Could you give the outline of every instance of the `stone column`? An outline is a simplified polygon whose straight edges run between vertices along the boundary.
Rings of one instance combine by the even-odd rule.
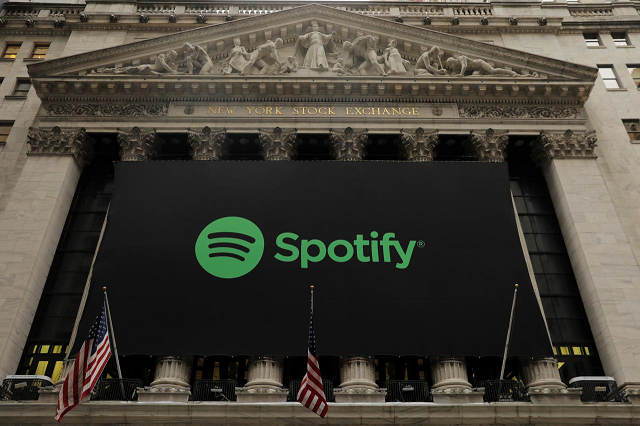
[[[508,143],[508,136],[506,132],[498,134],[492,129],[490,127],[486,132],[482,133],[471,131],[471,138],[472,144],[479,161],[492,162],[505,162],[505,150]]]
[[[156,362],[156,368],[153,381],[150,387],[146,387],[144,390],[138,389],[139,401],[144,402],[187,402],[190,395],[190,383],[192,357],[160,356]]]
[[[71,203],[75,192],[82,168],[90,156],[90,147],[84,129],[61,130],[58,126],[51,129],[30,128],[26,137],[31,151],[27,154],[26,150],[18,155],[11,181],[11,188],[5,188],[4,196],[0,198],[0,296],[0,379],[15,372],[22,354]]]
[[[259,129],[259,140],[263,150],[263,159],[270,161],[284,161],[291,160],[294,154],[296,147],[297,135],[297,131],[295,128],[292,132],[283,133],[282,129],[276,126],[271,133]]]
[[[434,160],[434,151],[439,141],[438,136],[438,131],[436,130],[425,133],[425,131],[421,128],[417,128],[414,134],[406,133],[401,130],[401,140],[405,153],[406,160],[410,162],[430,162]]]
[[[556,358],[539,358],[541,359],[522,360],[522,370],[523,380],[528,389],[532,402],[542,404],[576,404],[580,403],[581,388],[568,388],[561,380],[558,368],[558,364]]]
[[[340,371],[341,384],[339,388],[334,391],[335,398],[337,403],[375,402],[380,403],[385,402],[386,390],[380,389],[375,381],[375,363],[373,357],[361,356],[341,358]]]
[[[216,130],[214,131],[205,125],[201,132],[195,132],[188,128],[188,141],[192,148],[191,153],[193,160],[204,161],[220,160],[222,153],[224,143],[226,139],[226,129]]]
[[[631,218],[620,216],[612,198],[614,189],[607,186],[596,157],[595,150],[597,140],[595,132],[577,133],[568,130],[563,133],[542,132],[536,145],[537,159],[542,166],[585,309],[592,331],[605,374],[615,378],[619,386],[630,389],[634,386],[640,386],[640,343],[632,309],[640,304],[640,267],[622,222]]]
[[[478,403],[483,401],[483,390],[473,390],[471,385],[468,380],[467,368],[464,358],[456,357],[450,358],[437,358],[431,361],[431,371],[433,379],[432,392],[433,398],[435,403],[451,404],[472,403]]]
[[[143,161],[147,160],[156,153],[158,142],[157,134],[155,129],[148,131],[143,131],[136,126],[129,130],[118,129],[117,140],[120,147],[120,153],[121,161]]]
[[[330,138],[334,152],[334,158],[338,161],[360,161],[364,159],[365,152],[365,148],[368,138],[368,130],[366,129],[360,132],[355,132],[351,127],[347,127],[344,132],[340,132],[330,129]]]
[[[279,357],[269,356],[263,357],[254,357],[249,360],[248,381],[244,388],[237,389],[236,393],[238,398],[238,402],[286,402],[288,393],[286,389],[283,389],[283,360]]]

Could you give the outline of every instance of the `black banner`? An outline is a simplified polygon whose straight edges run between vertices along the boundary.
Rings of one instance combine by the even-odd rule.
[[[473,163],[329,162],[149,162],[116,164],[115,187],[106,230],[96,262],[89,297],[77,338],[82,341],[102,302],[102,286],[108,286],[113,320],[120,354],[227,355],[306,355],[310,284],[315,286],[315,324],[320,355],[347,355],[502,356],[515,284],[520,283],[510,356],[551,356],[551,346],[529,277],[516,226],[506,164]]]

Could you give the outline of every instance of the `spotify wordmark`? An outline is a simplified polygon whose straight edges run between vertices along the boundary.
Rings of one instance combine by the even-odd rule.
[[[280,262],[293,262],[299,260],[300,268],[305,269],[309,268],[310,264],[320,262],[328,256],[332,261],[339,263],[346,262],[354,258],[361,263],[375,262],[394,263],[396,269],[405,269],[409,266],[415,247],[424,248],[424,241],[409,240],[405,247],[395,237],[395,233],[387,232],[378,240],[378,232],[372,231],[369,239],[365,239],[363,234],[357,234],[352,241],[341,239],[333,241],[327,244],[318,239],[299,239],[299,235],[289,232],[280,233],[275,240],[276,246],[280,251],[273,257]],[[203,229],[196,241],[195,250],[196,257],[203,269],[212,275],[221,278],[235,278],[245,275],[255,268],[260,261],[264,251],[264,239],[261,230],[250,220],[239,217],[223,217],[212,222]]]

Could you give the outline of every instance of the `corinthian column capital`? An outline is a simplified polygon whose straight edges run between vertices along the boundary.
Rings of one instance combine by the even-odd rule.
[[[330,129],[330,140],[331,140],[334,152],[334,158],[339,161],[359,161],[364,160],[365,148],[368,138],[368,129],[356,133],[351,127],[347,127],[343,132],[341,132]]]
[[[410,162],[429,162],[434,160],[434,151],[439,141],[437,130],[426,132],[421,128],[419,128],[413,133],[407,133],[401,130],[401,140],[405,153],[406,160]]]
[[[265,160],[272,161],[284,161],[291,160],[296,148],[297,132],[296,128],[295,130],[285,133],[280,127],[275,127],[272,132],[264,131],[262,129],[258,129],[259,133],[259,140],[263,150],[263,156]]]
[[[489,128],[485,133],[479,132],[471,131],[471,140],[477,156],[480,161],[495,162],[505,162],[505,150],[508,143],[508,136],[507,132],[497,134],[493,129]]]
[[[121,161],[146,161],[156,152],[158,141],[156,130],[154,129],[150,131],[143,131],[136,126],[130,130],[118,129],[117,141],[120,146],[120,151]]]
[[[188,128],[188,141],[192,148],[191,152],[193,160],[201,160],[205,161],[220,160],[222,153],[223,145],[226,139],[226,129],[224,128],[220,130],[213,130],[206,126],[199,133]]]
[[[66,131],[61,130],[57,125],[49,130],[34,128],[29,128],[28,136],[28,143],[31,147],[29,155],[72,155],[77,162],[81,169],[90,159],[92,155],[92,150],[86,136],[86,132],[84,128],[77,129]]]
[[[553,133],[542,131],[537,143],[534,147],[535,153],[539,160],[546,160],[562,158],[598,158],[594,151],[597,144],[597,137],[595,131],[580,133],[573,133],[570,129],[562,133]]]

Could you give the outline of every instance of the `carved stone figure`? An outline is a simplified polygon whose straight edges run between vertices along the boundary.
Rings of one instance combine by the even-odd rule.
[[[211,74],[214,69],[214,66],[207,52],[199,45],[193,45],[187,42],[183,44],[183,53],[184,57],[183,64],[186,66],[188,74],[194,74],[194,71],[198,71],[198,74]]]
[[[241,46],[241,41],[238,37],[233,39],[234,46],[229,53],[228,60],[224,62],[224,65],[221,70],[221,74],[231,74],[235,72],[241,73],[247,64],[250,57],[245,48]]]
[[[339,161],[359,161],[363,160],[365,152],[365,148],[368,138],[368,130],[366,129],[360,132],[355,132],[351,127],[347,127],[344,132],[338,132],[330,129],[330,139],[333,146],[335,159]]]
[[[477,71],[481,75],[511,76],[509,77],[523,76],[514,71],[501,68],[495,68],[482,59],[472,59],[462,55],[457,58],[451,57],[446,60],[446,67],[454,76],[457,75],[461,76],[470,75]],[[537,73],[534,73],[529,76],[537,77]]]
[[[356,38],[353,42],[345,41],[342,46],[347,58],[342,58],[334,68],[335,71],[359,75],[386,75],[384,68],[378,61],[377,53],[377,44],[375,38],[370,35],[367,35]]]
[[[422,128],[417,128],[414,134],[406,133],[401,130],[401,141],[404,148],[407,161],[414,162],[426,162],[433,161],[435,148],[439,141],[437,130],[426,133]]]
[[[258,74],[274,74],[279,72],[283,64],[277,53],[277,49],[283,46],[283,41],[281,38],[277,38],[274,42],[270,40],[259,46],[251,53],[248,61],[241,73],[242,75],[253,74],[255,69],[259,70]]]
[[[294,56],[289,56],[287,59],[286,63],[284,63],[280,71],[282,73],[291,73],[296,72],[299,68],[300,66],[298,62]]]
[[[417,61],[414,70],[415,74],[420,75],[445,75],[447,72],[442,63],[443,51],[437,46],[433,46],[431,49],[423,53]]]
[[[332,37],[338,34],[334,31],[330,34],[323,34],[317,21],[312,21],[311,27],[308,29],[306,34],[302,36],[294,35],[297,39],[295,48],[296,60],[304,68],[322,71],[329,69],[328,61],[326,56],[325,49],[329,52],[333,52],[335,48]]]
[[[296,129],[285,134],[280,127],[275,127],[272,132],[266,132],[259,128],[259,140],[263,150],[263,155],[265,160],[274,161],[282,161],[291,160],[296,147],[297,133]]]
[[[170,74],[179,74],[178,69],[177,71],[178,66],[176,62],[178,56],[176,51],[171,50],[165,54],[159,54],[153,64],[145,64],[137,66],[133,66],[99,69],[95,71],[98,73],[131,74],[151,75]]]
[[[387,74],[407,74],[408,71],[409,61],[403,59],[397,47],[397,40],[391,39],[388,44],[388,46],[385,50],[383,54],[384,61]]]

